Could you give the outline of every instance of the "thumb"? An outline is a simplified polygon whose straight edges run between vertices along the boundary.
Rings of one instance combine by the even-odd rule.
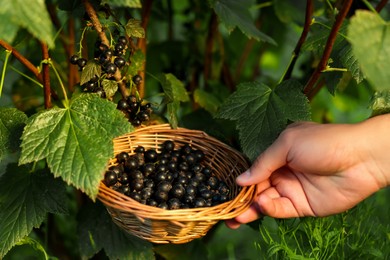
[[[237,184],[241,186],[247,186],[259,183],[268,179],[273,172],[283,166],[287,164],[287,156],[289,151],[290,145],[289,139],[282,135],[270,146],[259,156],[257,158],[249,169],[237,177],[236,180]]]

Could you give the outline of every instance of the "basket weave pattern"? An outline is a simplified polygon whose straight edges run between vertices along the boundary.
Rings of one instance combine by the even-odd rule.
[[[133,154],[135,148],[142,145],[146,149],[155,149],[160,152],[160,145],[167,140],[173,140],[176,146],[181,146],[188,143],[195,149],[204,151],[205,156],[203,164],[211,168],[213,175],[227,184],[230,189],[229,201],[210,207],[170,210],[166,210],[156,207],[142,204],[108,187],[101,181],[98,198],[106,207],[114,222],[123,229],[131,234],[155,243],[185,243],[205,235],[210,228],[220,220],[231,219],[246,210],[250,205],[255,194],[255,186],[239,187],[235,182],[235,178],[249,167],[247,160],[239,153],[225,144],[201,131],[187,129],[183,128],[173,129],[167,124],[144,127],[130,133],[114,139],[114,155],[124,151]],[[116,159],[109,161],[109,166],[116,164]]]

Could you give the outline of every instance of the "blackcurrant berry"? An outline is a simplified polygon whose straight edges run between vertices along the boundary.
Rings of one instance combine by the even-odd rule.
[[[134,152],[137,153],[144,153],[145,152],[145,148],[143,146],[139,146],[135,148]]]
[[[123,167],[120,165],[116,165],[112,166],[108,169],[116,173],[118,177],[119,176],[123,173]]]
[[[140,111],[137,115],[137,116],[142,122],[149,121],[150,117],[148,113],[145,111]]]
[[[158,154],[157,154],[156,150],[150,149],[146,151],[145,151],[144,155],[146,163],[147,162],[156,162],[157,158],[158,158]]]
[[[144,165],[142,170],[145,177],[146,177],[153,173],[155,169],[155,167],[154,163],[148,163],[144,164]]]
[[[70,63],[74,65],[77,65],[78,64],[79,56],[77,55],[72,55],[69,59]]]
[[[181,203],[179,199],[175,198],[170,198],[172,199],[169,199],[167,203],[168,205],[168,209],[173,210],[182,208],[181,207]]]
[[[104,71],[108,74],[114,74],[116,72],[117,68],[118,67],[114,64],[110,62],[106,64],[103,69],[104,69]]]
[[[140,126],[142,123],[140,119],[136,118],[132,119],[134,120],[131,120],[131,124],[136,127]]]
[[[120,153],[116,155],[116,158],[119,163],[123,163],[128,159],[130,158],[129,154],[126,152],[120,152]]]
[[[180,151],[182,155],[187,155],[191,153],[192,152],[192,148],[191,147],[189,144],[185,144],[181,147]]]
[[[179,199],[183,197],[185,193],[185,190],[182,184],[177,184],[173,186],[170,191],[170,194],[172,197],[179,198]]]
[[[170,152],[174,150],[174,142],[170,140],[167,140],[163,142],[162,145],[162,150],[166,152]]]
[[[207,181],[207,185],[209,185],[211,189],[215,189],[218,188],[219,181],[218,180],[215,176],[211,176]]]
[[[123,185],[125,185],[129,183],[130,178],[127,172],[123,172],[119,177],[119,182]]]
[[[124,111],[126,111],[129,107],[129,106],[126,100],[124,99],[120,99],[117,104],[117,109]]]
[[[114,64],[119,68],[121,68],[126,64],[126,60],[124,58],[120,57],[116,57],[114,60]]]
[[[172,184],[168,181],[161,181],[157,186],[157,190],[166,191],[164,192],[169,192],[172,188]]]
[[[141,83],[142,81],[142,77],[139,75],[135,75],[134,77],[133,75],[132,81],[137,85]]]
[[[127,44],[127,40],[125,36],[120,36],[119,35],[118,40],[117,42],[122,44],[125,45]]]
[[[130,182],[130,188],[133,190],[137,191],[141,191],[144,187],[144,180],[142,179],[135,179]]]
[[[152,206],[156,207],[158,204],[154,199],[149,198],[149,200],[148,198],[146,204]]]
[[[195,186],[191,185],[187,185],[187,187],[185,189],[186,194],[189,195],[195,196],[197,192],[197,190]]]
[[[117,174],[113,171],[110,170],[106,172],[104,178],[104,182],[108,187],[112,186],[117,183]]]
[[[130,193],[129,196],[131,198],[139,202],[142,200],[141,196],[138,192],[134,191]]]
[[[157,190],[154,194],[154,196],[155,200],[159,203],[167,201],[169,196],[168,197],[168,192],[160,190]]]
[[[194,202],[193,203],[195,208],[204,207],[206,206],[206,200],[202,198],[195,198]]]
[[[152,195],[153,193],[152,188],[148,187],[143,186],[145,187],[141,190],[140,196],[141,194],[142,199],[149,199]],[[144,184],[145,186],[145,183]]]
[[[133,170],[138,168],[139,164],[138,158],[134,156],[129,156],[129,159],[128,157],[125,163],[125,169],[129,171]]]
[[[202,190],[200,193],[200,196],[205,199],[206,199],[206,200],[211,198],[213,194],[211,190],[204,189],[206,190]]]
[[[87,59],[83,58],[79,58],[77,61],[77,64],[79,67],[81,69],[85,67],[87,63]]]
[[[162,203],[158,204],[158,207],[162,209],[167,210],[168,208],[168,204],[165,202],[160,202]]]
[[[123,51],[125,49],[125,45],[121,43],[117,42],[119,43],[116,43],[114,47],[115,49],[115,51]]]

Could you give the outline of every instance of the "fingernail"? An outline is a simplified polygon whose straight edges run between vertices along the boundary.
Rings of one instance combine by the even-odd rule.
[[[249,179],[251,174],[249,169],[247,170],[236,178],[236,181],[240,182],[245,181]]]

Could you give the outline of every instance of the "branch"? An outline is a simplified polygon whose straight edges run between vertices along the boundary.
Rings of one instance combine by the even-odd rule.
[[[213,12],[212,12],[209,23],[209,27],[208,34],[206,40],[205,52],[204,61],[204,80],[206,85],[210,77],[212,64],[212,59],[213,55],[212,55],[214,43],[214,35],[215,37],[217,31],[218,25],[217,15]]]
[[[322,71],[326,68],[327,63],[332,51],[333,46],[337,36],[337,34],[342,24],[344,19],[348,13],[349,10],[353,1],[354,0],[346,0],[343,5],[330,32],[330,34],[327,40],[323,54],[321,59],[317,67],[311,76],[304,89],[304,93],[308,96],[310,96],[310,93],[313,89],[320,76]]]
[[[305,19],[303,30],[295,48],[293,52],[293,56],[288,68],[282,80],[290,79],[295,65],[300,53],[301,49],[302,46],[305,41],[310,29],[312,19],[313,9],[313,0],[307,0],[306,6]]]
[[[51,97],[50,78],[50,68],[48,63],[46,62],[42,62],[42,73],[43,79],[44,99],[44,104],[46,110],[52,106],[51,101]],[[50,58],[47,44],[41,42],[42,55],[42,59],[47,62]]]
[[[85,7],[87,13],[90,18],[93,25],[98,34],[99,37],[103,44],[110,46],[110,43],[107,37],[99,20],[95,10],[91,3],[87,0],[83,0],[83,3]],[[114,75],[115,80],[118,84],[119,90],[123,98],[126,98],[128,95],[127,89],[122,77],[121,73],[119,69],[117,69]]]
[[[389,0],[381,0],[381,1],[377,6],[376,8],[375,8],[378,13],[385,7],[388,1]]]
[[[19,52],[10,45],[4,41],[0,39],[0,46],[1,46],[5,49],[11,51],[13,56],[20,62],[29,70],[33,73],[38,80],[38,81],[42,83],[42,76],[39,71],[37,67],[36,67],[27,59]]]
[[[145,0],[142,6],[141,23],[141,27],[144,29],[145,33],[145,38],[139,38],[138,42],[137,43],[137,48],[141,50],[146,58],[147,47],[146,42],[146,36],[147,26],[149,22],[150,15],[152,7],[153,0]],[[138,73],[142,78],[143,79],[138,86],[138,89],[140,97],[143,98],[145,94],[145,76],[146,60],[143,64],[143,67]]]

